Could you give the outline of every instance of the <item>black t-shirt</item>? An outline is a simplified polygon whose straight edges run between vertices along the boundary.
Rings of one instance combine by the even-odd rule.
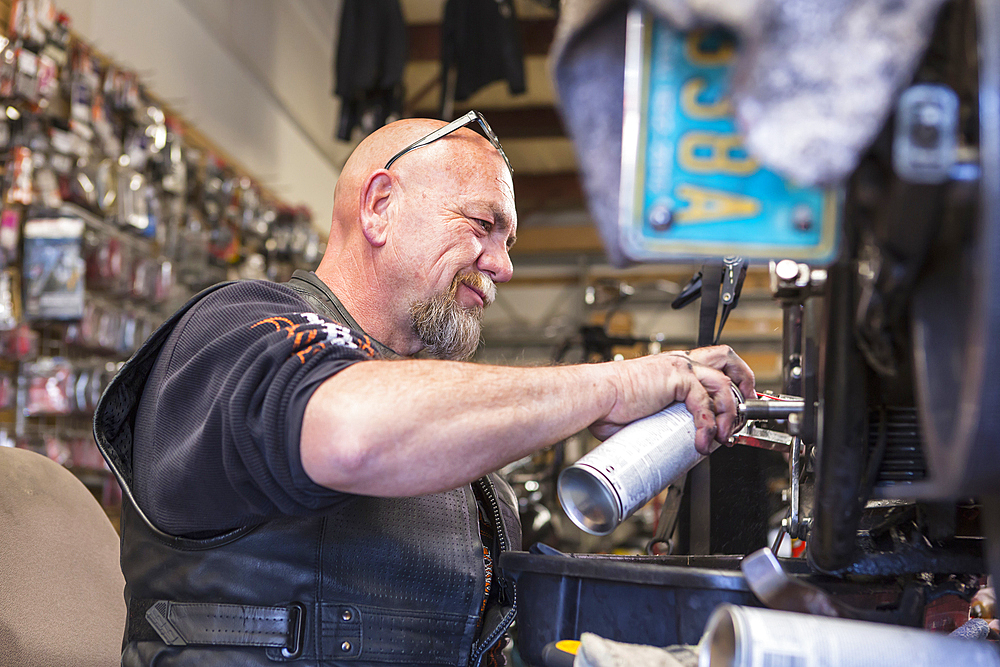
[[[145,385],[136,421],[133,460],[134,490],[140,505],[158,528],[176,536],[217,532],[279,516],[317,514],[348,496],[312,483],[302,468],[299,453],[300,428],[307,401],[322,382],[351,364],[377,356],[370,339],[317,313],[288,286],[262,281],[241,281],[217,290],[204,297],[181,319],[166,342]]]

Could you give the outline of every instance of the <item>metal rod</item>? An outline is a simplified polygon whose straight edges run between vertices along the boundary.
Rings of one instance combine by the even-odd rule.
[[[801,414],[804,409],[804,400],[749,400],[738,406],[739,417],[750,420],[785,419],[791,414]]]

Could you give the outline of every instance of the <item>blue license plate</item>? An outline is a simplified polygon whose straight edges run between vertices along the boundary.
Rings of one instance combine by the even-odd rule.
[[[698,258],[738,255],[754,260],[793,259],[822,266],[835,258],[841,195],[837,190],[798,186],[758,164],[744,149],[727,97],[736,52],[734,38],[723,30],[701,30],[681,34],[662,22],[635,12],[629,18],[626,61],[622,175],[619,224],[622,249],[634,261],[686,261]]]

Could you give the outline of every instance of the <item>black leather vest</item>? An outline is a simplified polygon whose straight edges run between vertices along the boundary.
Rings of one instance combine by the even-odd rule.
[[[521,549],[516,499],[506,482],[492,474],[458,490],[412,498],[352,497],[320,516],[281,518],[205,539],[180,538],[160,532],[135,504],[131,489],[132,428],[143,385],[162,345],[183,313],[215,286],[198,295],[163,324],[129,360],[104,393],[93,420],[96,440],[123,488],[121,565],[125,576],[129,619],[123,643],[122,667],[154,665],[163,666],[262,665],[285,661],[297,665],[479,665],[485,652],[499,641],[515,617],[516,595],[513,582],[494,566],[496,598],[486,609],[481,630],[476,632],[486,583],[477,509],[477,495],[497,535],[491,548],[494,564],[502,551]],[[288,284],[323,314],[354,327],[337,313],[340,303],[326,305],[331,295],[313,274]]]

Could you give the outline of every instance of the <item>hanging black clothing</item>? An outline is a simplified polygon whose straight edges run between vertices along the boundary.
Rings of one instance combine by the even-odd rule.
[[[465,100],[485,85],[506,78],[511,95],[525,92],[525,81],[520,30],[515,13],[513,0],[448,0],[445,9],[441,37],[442,111],[449,96],[451,67],[455,67],[453,100]]]
[[[335,84],[334,92],[341,100],[341,109],[336,138],[348,141],[355,127],[362,122],[365,130],[370,132],[384,125],[389,115],[401,115],[403,100],[402,78],[407,54],[407,33],[399,0],[344,0],[336,58],[334,66]]]

